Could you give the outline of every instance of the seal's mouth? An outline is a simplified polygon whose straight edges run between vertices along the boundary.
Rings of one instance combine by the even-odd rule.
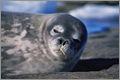
[[[54,52],[63,54],[64,55],[66,54],[60,49],[56,50],[54,50]]]

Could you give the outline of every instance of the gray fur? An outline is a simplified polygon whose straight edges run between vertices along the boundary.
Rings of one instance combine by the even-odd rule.
[[[68,14],[63,13],[61,14],[51,14],[41,15],[35,14],[15,13],[5,12],[1,12],[1,58],[2,56],[1,65],[1,73],[5,75],[12,75],[27,74],[44,73],[53,72],[66,71],[70,71],[75,65],[79,59],[82,52],[85,46],[87,39],[87,32],[85,27],[83,23],[75,18]],[[55,33],[51,31],[55,25],[59,27],[54,28],[59,32]],[[58,49],[62,50],[54,53],[56,54],[54,56],[53,52],[54,52],[53,48],[57,50]],[[61,42],[59,41],[61,38]],[[61,25],[62,27],[58,26]]]

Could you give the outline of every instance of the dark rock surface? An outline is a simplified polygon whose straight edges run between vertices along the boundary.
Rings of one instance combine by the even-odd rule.
[[[14,79],[119,79],[119,28],[110,28],[104,31],[99,33],[89,34],[88,39],[88,41],[84,51],[81,57],[81,61],[78,62],[74,69],[70,72],[57,72],[53,73],[39,74],[20,75],[10,76],[6,76],[2,75],[1,78],[5,78],[5,79],[9,78]]]

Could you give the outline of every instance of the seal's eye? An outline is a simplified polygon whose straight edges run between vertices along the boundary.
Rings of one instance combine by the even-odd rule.
[[[64,31],[64,30],[63,26],[59,25],[55,25],[51,30],[50,33],[52,36],[57,35],[59,35],[59,33],[63,33]]]
[[[79,43],[81,42],[77,39],[73,39],[75,43]]]
[[[52,30],[56,33],[58,33],[60,32],[55,29]]]

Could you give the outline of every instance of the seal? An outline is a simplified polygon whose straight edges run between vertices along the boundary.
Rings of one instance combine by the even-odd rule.
[[[84,49],[85,45],[87,41],[87,31],[85,26],[81,21],[70,15],[66,13],[46,14],[35,14],[19,13],[5,12],[1,12],[1,61],[1,74],[4,75],[11,75],[30,74],[42,73],[57,72],[61,72],[68,71],[72,70],[80,58],[81,55]]]

